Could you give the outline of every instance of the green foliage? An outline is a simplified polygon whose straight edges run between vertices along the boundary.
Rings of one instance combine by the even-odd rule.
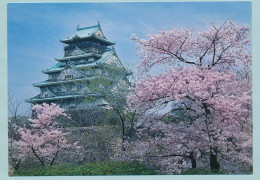
[[[186,122],[188,123],[189,122],[191,123],[193,121],[194,117],[190,116],[187,112],[187,110],[179,110],[175,111],[168,115],[165,116],[160,120],[168,124],[171,123]]]
[[[88,102],[92,102],[96,101],[97,98],[94,96],[89,96],[83,99],[85,100],[83,101]]]
[[[61,117],[57,118],[56,120],[59,124],[59,126],[64,128],[69,127],[82,127],[95,126],[114,125],[120,125],[120,121],[117,114],[112,110],[108,109],[96,108],[94,107],[92,108],[80,110],[75,110],[67,111],[71,118]]]
[[[166,123],[167,124],[173,123],[174,121],[174,117],[171,115],[167,115],[165,116],[160,120]]]
[[[117,115],[112,111],[107,110],[105,114],[103,115],[105,116],[102,116],[103,121],[102,121],[100,125],[120,125],[120,122]]]
[[[186,170],[181,173],[181,174],[186,175],[196,175],[211,174],[227,174],[222,170],[210,170],[202,169],[192,168],[187,170]]]
[[[67,165],[49,166],[43,167],[45,168],[40,168],[22,169],[14,171],[13,176],[64,176],[69,175],[67,176],[76,175],[153,175],[157,174],[153,169],[149,168],[142,164],[138,162],[119,162],[115,161],[117,162],[111,162],[91,163],[87,163],[79,166]]]

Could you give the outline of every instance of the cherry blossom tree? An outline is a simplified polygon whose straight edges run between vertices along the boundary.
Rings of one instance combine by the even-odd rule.
[[[54,119],[60,116],[67,116],[63,109],[58,106],[60,105],[52,104],[48,104],[44,103],[41,105],[37,104],[32,107],[32,110],[35,115],[35,119],[29,119],[31,128],[27,129],[28,128],[20,128],[19,131],[21,138],[17,143],[21,152],[24,157],[33,157],[37,158],[40,162],[43,167],[46,163],[46,161],[50,161],[50,166],[52,166],[54,162],[57,158],[60,151],[67,148],[72,145],[68,144],[65,138],[65,134],[58,128],[58,124]],[[80,147],[75,142],[74,147]]]
[[[138,43],[138,52],[141,56],[141,62],[140,66],[143,71],[148,71],[152,67],[159,64],[166,64],[171,65],[182,64],[198,66],[219,66],[222,68],[230,68],[236,66],[240,66],[251,60],[250,49],[250,27],[246,26],[237,26],[231,21],[227,21],[220,26],[214,24],[216,23],[210,22],[211,28],[207,31],[199,31],[194,28],[192,29],[184,29],[180,30],[174,29],[167,31],[163,29],[159,34],[148,36],[148,40],[138,38],[134,35],[132,35],[132,40]]]
[[[10,134],[10,131],[18,131],[19,127],[14,124],[11,128],[9,125],[8,130],[9,135],[8,140],[8,147],[9,169],[9,173],[11,174],[13,170],[18,169],[22,160],[21,153],[17,144],[16,138],[17,134],[12,132]],[[10,118],[9,121],[11,121]]]
[[[137,160],[141,160],[146,163],[147,161],[152,163],[152,166],[160,166],[161,172],[169,174],[176,172],[180,173],[182,169],[187,168],[196,168],[198,163],[197,159],[201,154],[203,150],[207,145],[207,139],[204,135],[204,141],[199,140],[199,138],[203,137],[203,133],[199,131],[195,131],[197,124],[195,123],[186,123],[182,122],[176,123],[172,123],[168,124],[157,119],[156,121],[153,119],[157,117],[153,117],[148,120],[147,118],[141,129],[139,125],[138,136],[138,141],[131,140],[126,143],[126,151],[124,152],[123,159],[128,161],[133,159]],[[199,143],[199,146],[194,144]],[[153,162],[155,160],[156,163]]]
[[[195,161],[203,154],[208,155],[209,163],[211,169],[220,169],[219,159],[224,159],[244,163],[252,167],[252,149],[251,88],[251,73],[250,36],[250,28],[246,26],[238,26],[229,20],[220,25],[216,25],[211,22],[211,26],[209,30],[199,32],[194,29],[189,29],[179,30],[173,29],[169,31],[163,30],[158,34],[148,36],[148,40],[141,39],[135,36],[131,38],[138,43],[138,49],[141,56],[140,73],[141,71],[141,80],[137,83],[133,93],[128,96],[128,101],[129,105],[144,117],[139,119],[139,127],[154,126],[159,119],[151,116],[148,112],[155,107],[160,107],[170,102],[175,102],[175,105],[171,107],[169,113],[176,111],[185,110],[190,117],[193,117],[192,121],[179,123],[174,122],[165,130],[162,125],[155,128],[164,132],[165,136],[160,136],[159,141],[162,145],[165,156],[177,155],[192,162],[190,157],[191,153],[198,154],[192,157]],[[159,65],[170,67],[162,73],[154,73],[153,68]],[[179,141],[172,141],[175,137]],[[192,167],[196,167],[193,160]],[[172,153],[171,149],[178,153]],[[156,144],[156,140],[151,143]]]

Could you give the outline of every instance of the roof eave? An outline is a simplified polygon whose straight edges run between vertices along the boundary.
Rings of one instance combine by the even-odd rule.
[[[58,84],[69,83],[78,81],[87,80],[85,81],[97,78],[101,77],[99,76],[90,76],[92,77],[88,77],[76,79],[67,80],[63,81],[65,80],[59,81],[49,82],[43,83],[45,84],[36,83],[32,84],[36,87],[39,87],[53,85]],[[114,80],[112,79],[107,77],[106,79],[110,80]]]
[[[58,72],[62,70],[61,68],[60,70],[56,70],[50,71],[46,70],[42,70],[42,73],[49,74],[56,72]]]
[[[37,102],[41,102],[55,100],[65,99],[76,98],[83,98],[89,96],[97,96],[97,94],[95,94],[91,93],[93,94],[88,94],[76,95],[60,96],[51,97],[38,99],[30,98],[32,99],[27,99],[24,101],[32,103]]]
[[[64,39],[58,40],[61,42],[67,44],[69,44],[75,40],[73,39],[88,39],[93,37],[97,39],[107,43],[109,45],[114,45],[117,43],[109,41],[103,38],[99,37],[94,34],[92,34],[89,36],[81,37],[77,36],[73,36],[73,37],[68,39]]]
[[[84,57],[95,56],[100,58],[102,56],[96,53],[93,53],[92,51],[92,53],[80,55],[74,57],[66,56],[68,57],[59,58],[55,58],[55,60],[61,62],[59,61],[64,61],[72,59],[83,58]]]
[[[85,97],[83,96],[77,96],[63,97],[59,97],[55,96],[55,97],[44,98],[40,99],[30,99],[25,101],[28,102],[32,103],[37,102],[42,102],[54,100],[65,99],[73,98],[80,97]]]

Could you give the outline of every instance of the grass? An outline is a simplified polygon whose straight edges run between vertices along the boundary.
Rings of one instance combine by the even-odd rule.
[[[142,164],[138,162],[103,162],[99,163],[88,163],[81,165],[77,166],[73,165],[59,165],[50,167],[50,166],[43,167],[39,168],[21,169],[14,171],[13,176],[63,176],[84,175],[154,175],[158,174],[154,171],[154,169],[149,168]]]

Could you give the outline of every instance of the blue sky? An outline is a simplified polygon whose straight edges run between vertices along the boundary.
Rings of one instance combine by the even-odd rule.
[[[44,3],[26,4],[17,3],[8,4],[8,88],[15,93],[19,101],[35,96],[40,91],[31,84],[39,82],[47,79],[47,76],[40,71],[52,67],[57,62],[53,58],[63,56],[63,45],[58,40],[73,35],[78,24],[81,27],[96,25],[98,20],[106,37],[110,40],[116,42],[115,48],[120,59],[127,66],[133,66],[139,63],[139,59],[136,53],[135,44],[130,41],[130,37],[133,33],[140,37],[145,38],[147,34],[155,34],[163,28],[169,31],[172,27],[179,28],[183,28],[198,27],[202,29],[207,29],[207,20],[212,20],[216,22],[222,22],[228,18],[238,24],[251,25],[251,2],[206,2],[189,3],[185,2],[159,3],[143,3],[138,2],[134,3],[56,3],[48,4]],[[20,109],[20,113],[24,112],[28,106],[24,103]]]

